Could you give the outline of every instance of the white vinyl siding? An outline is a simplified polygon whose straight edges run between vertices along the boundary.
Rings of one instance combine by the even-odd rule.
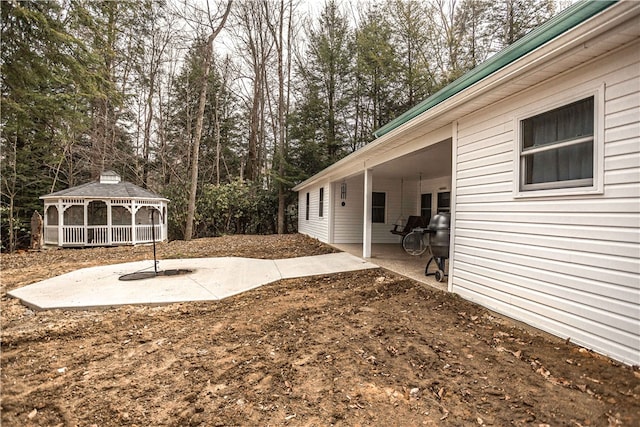
[[[410,215],[418,215],[418,207],[416,197],[417,183],[406,182],[401,183],[400,179],[377,179],[374,172],[373,179],[373,192],[386,192],[386,223],[372,223],[372,243],[400,243],[400,237],[389,232],[397,220],[405,220]],[[363,199],[364,183],[363,176],[361,175],[346,180],[347,188],[347,197],[344,201],[340,197],[340,191],[341,183],[334,183],[334,233],[335,243],[362,243],[364,210]],[[401,188],[403,189],[404,197],[401,196]]]
[[[340,192],[341,183],[335,183],[334,193],[336,196],[333,201],[334,205],[334,243],[361,243],[363,230],[363,189],[364,183],[363,176],[361,175],[344,181],[346,185],[346,199],[342,200],[340,196]]]
[[[319,239],[320,241],[327,242],[329,234],[328,226],[328,222],[325,217],[319,217],[319,190],[320,186],[315,186],[298,193],[298,205],[300,209],[298,217],[298,231],[303,234]],[[306,220],[306,206],[307,194],[309,194],[309,207],[308,211],[309,215],[309,220]],[[327,192],[325,186],[325,200]]]
[[[452,290],[466,298],[562,337],[631,364],[640,364],[640,245],[640,62],[638,54],[640,44],[636,42],[619,51],[493,105],[458,121],[456,170],[455,229]],[[601,156],[603,192],[587,194],[574,193],[571,197],[515,198],[513,188],[518,179],[516,164],[518,144],[514,127],[517,111],[550,98],[559,99],[564,95],[571,103],[573,94],[604,87],[604,150],[597,155]]]
[[[419,201],[417,197],[417,187],[416,182],[405,181],[403,182],[399,179],[387,179],[376,178],[374,171],[373,182],[373,192],[386,192],[386,223],[372,223],[372,243],[400,243],[401,237],[390,232],[394,228],[394,224],[398,222],[406,223],[408,216],[415,215],[419,215]],[[401,189],[404,194],[401,194]]]

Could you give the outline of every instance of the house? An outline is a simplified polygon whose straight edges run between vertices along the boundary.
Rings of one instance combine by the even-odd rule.
[[[389,232],[396,219],[412,215],[430,216],[439,211],[451,212],[451,231],[447,286],[450,292],[546,331],[629,364],[640,364],[640,2],[582,1],[567,10],[375,132],[376,140],[294,187],[299,195],[299,231],[328,243],[362,243],[362,256],[371,257],[371,244],[399,242],[398,237]]]
[[[168,199],[162,197],[129,182],[122,181],[120,176],[112,171],[102,172],[99,180],[56,192],[40,197],[44,202],[44,244],[66,247],[133,245],[166,240],[168,227],[167,216]]]

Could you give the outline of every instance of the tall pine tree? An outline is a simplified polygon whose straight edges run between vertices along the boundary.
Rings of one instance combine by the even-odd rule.
[[[1,164],[1,195],[3,215],[2,232],[4,249],[13,250],[21,239],[27,239],[26,230],[19,237],[16,233],[40,205],[38,197],[55,189],[60,163],[71,153],[74,140],[79,139],[88,126],[86,118],[88,99],[96,93],[94,76],[86,65],[92,60],[83,42],[69,33],[63,19],[74,14],[75,10],[65,10],[56,2],[23,1],[19,2],[3,2],[0,6],[2,17],[1,81],[2,103],[2,135],[0,139],[3,160]]]

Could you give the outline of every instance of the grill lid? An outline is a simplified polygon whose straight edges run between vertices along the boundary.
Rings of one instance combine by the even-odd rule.
[[[448,230],[450,227],[451,216],[450,213],[441,213],[434,215],[431,219],[429,223],[428,229],[433,231],[440,230]]]

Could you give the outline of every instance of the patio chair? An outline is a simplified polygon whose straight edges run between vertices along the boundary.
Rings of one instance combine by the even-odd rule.
[[[399,230],[398,228],[402,225],[395,224],[393,229],[389,231],[393,234],[404,236],[408,235],[414,228],[422,227],[426,226],[422,217],[420,216],[409,216],[405,225],[403,229]]]

